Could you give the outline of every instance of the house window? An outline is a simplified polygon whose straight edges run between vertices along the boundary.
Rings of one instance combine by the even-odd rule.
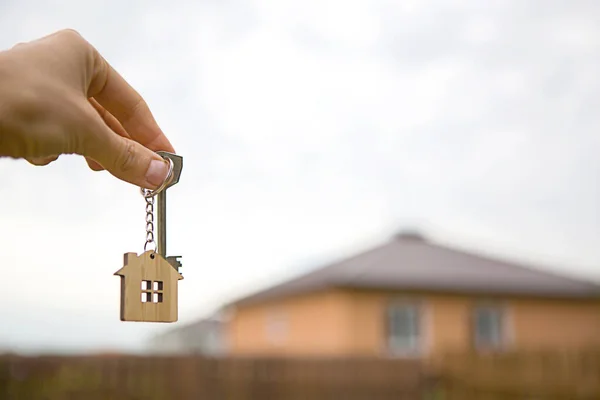
[[[143,280],[141,283],[141,291],[142,289],[141,297],[141,301],[144,303],[150,302],[155,303],[163,303],[163,281],[157,281]]]
[[[275,312],[271,312],[267,315],[266,319],[265,330],[265,334],[268,341],[272,344],[280,344],[284,342],[288,332],[288,321],[287,317],[285,313],[281,311],[277,311]]]
[[[503,333],[504,331],[503,310],[497,306],[480,306],[475,308],[474,323],[474,332],[475,346],[478,348],[492,349],[501,347],[504,343],[504,337]]]
[[[403,354],[415,353],[419,352],[421,343],[420,338],[421,332],[420,325],[421,319],[420,312],[420,308],[417,304],[411,303],[400,303],[398,304],[392,304],[388,309],[388,329],[387,336],[389,349],[392,353]]]

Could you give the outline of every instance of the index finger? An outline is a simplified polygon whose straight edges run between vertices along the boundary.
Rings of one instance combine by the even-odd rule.
[[[175,150],[156,122],[146,102],[139,93],[128,84],[125,79],[93,48],[93,70],[91,80],[88,86],[88,96],[93,98],[118,120],[133,140],[154,151],[162,150],[175,153]]]

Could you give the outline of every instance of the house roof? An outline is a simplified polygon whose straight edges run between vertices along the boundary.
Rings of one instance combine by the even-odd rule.
[[[600,297],[600,286],[593,283],[562,276],[535,268],[446,247],[429,241],[417,233],[401,233],[388,242],[369,250],[326,266],[233,302],[232,305],[282,297],[329,288],[354,288],[387,290],[419,290],[460,293],[476,293],[573,298]]]
[[[154,258],[153,252],[150,250],[139,254],[132,252],[124,253],[123,266],[112,275],[119,276],[124,276],[134,268],[140,268],[140,262],[146,261],[157,264],[159,268],[164,268],[167,264],[170,268],[169,271],[177,277],[177,280],[183,280],[184,278],[182,274],[178,271],[178,267],[182,264],[176,258],[180,256],[173,256],[165,258],[160,257],[158,260]]]

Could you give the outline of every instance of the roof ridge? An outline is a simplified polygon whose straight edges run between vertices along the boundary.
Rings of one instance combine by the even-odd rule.
[[[334,283],[337,285],[351,284],[356,281],[357,277],[364,276],[367,271],[364,271],[368,268],[372,266],[373,262],[369,264],[364,264],[362,265],[351,273],[346,274],[343,279],[339,279]],[[375,253],[379,250],[383,248],[388,246],[393,245],[394,241],[392,240],[390,241],[381,243],[377,246],[361,253],[357,254],[353,257],[342,260],[337,263],[338,264],[344,263],[353,259],[357,258],[361,256],[366,256],[371,253]],[[381,255],[376,259],[378,260],[383,256]]]
[[[337,258],[325,263],[292,277],[285,279],[278,283],[273,283],[263,288],[228,302],[227,305],[233,305],[250,300],[267,293],[284,285],[289,285],[331,269],[332,269],[344,263],[377,251],[390,243],[383,242],[367,249],[359,250],[349,255]],[[323,282],[325,287],[335,286],[338,282]]]
[[[475,250],[467,249],[459,245],[448,245],[433,241],[394,239],[377,243],[372,247],[353,252],[353,254],[335,259],[322,265],[230,301],[224,307],[234,306],[243,303],[264,300],[339,287],[399,287],[411,288],[429,286],[435,290],[471,290],[475,287],[500,293],[513,294],[526,293],[556,296],[600,296],[600,283],[545,269],[543,265]],[[428,253],[434,258],[424,257],[425,267],[430,271],[424,274],[418,271],[419,258]],[[458,267],[456,274],[444,267],[448,265]],[[461,281],[459,285],[449,283],[448,279]],[[469,268],[460,268],[461,263]],[[416,257],[417,265],[411,257]],[[398,265],[402,271],[397,270]]]

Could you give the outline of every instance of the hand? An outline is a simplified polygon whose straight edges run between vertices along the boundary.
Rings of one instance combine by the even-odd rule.
[[[105,169],[117,178],[141,187],[154,189],[160,185],[166,177],[168,164],[154,151],[175,151],[155,121],[145,101],[108,63],[91,44],[73,30],[63,30],[37,40],[19,45],[0,53],[0,156],[25,159],[35,165],[46,165],[55,160],[62,154],[76,154],[84,156],[90,168],[97,171]]]

